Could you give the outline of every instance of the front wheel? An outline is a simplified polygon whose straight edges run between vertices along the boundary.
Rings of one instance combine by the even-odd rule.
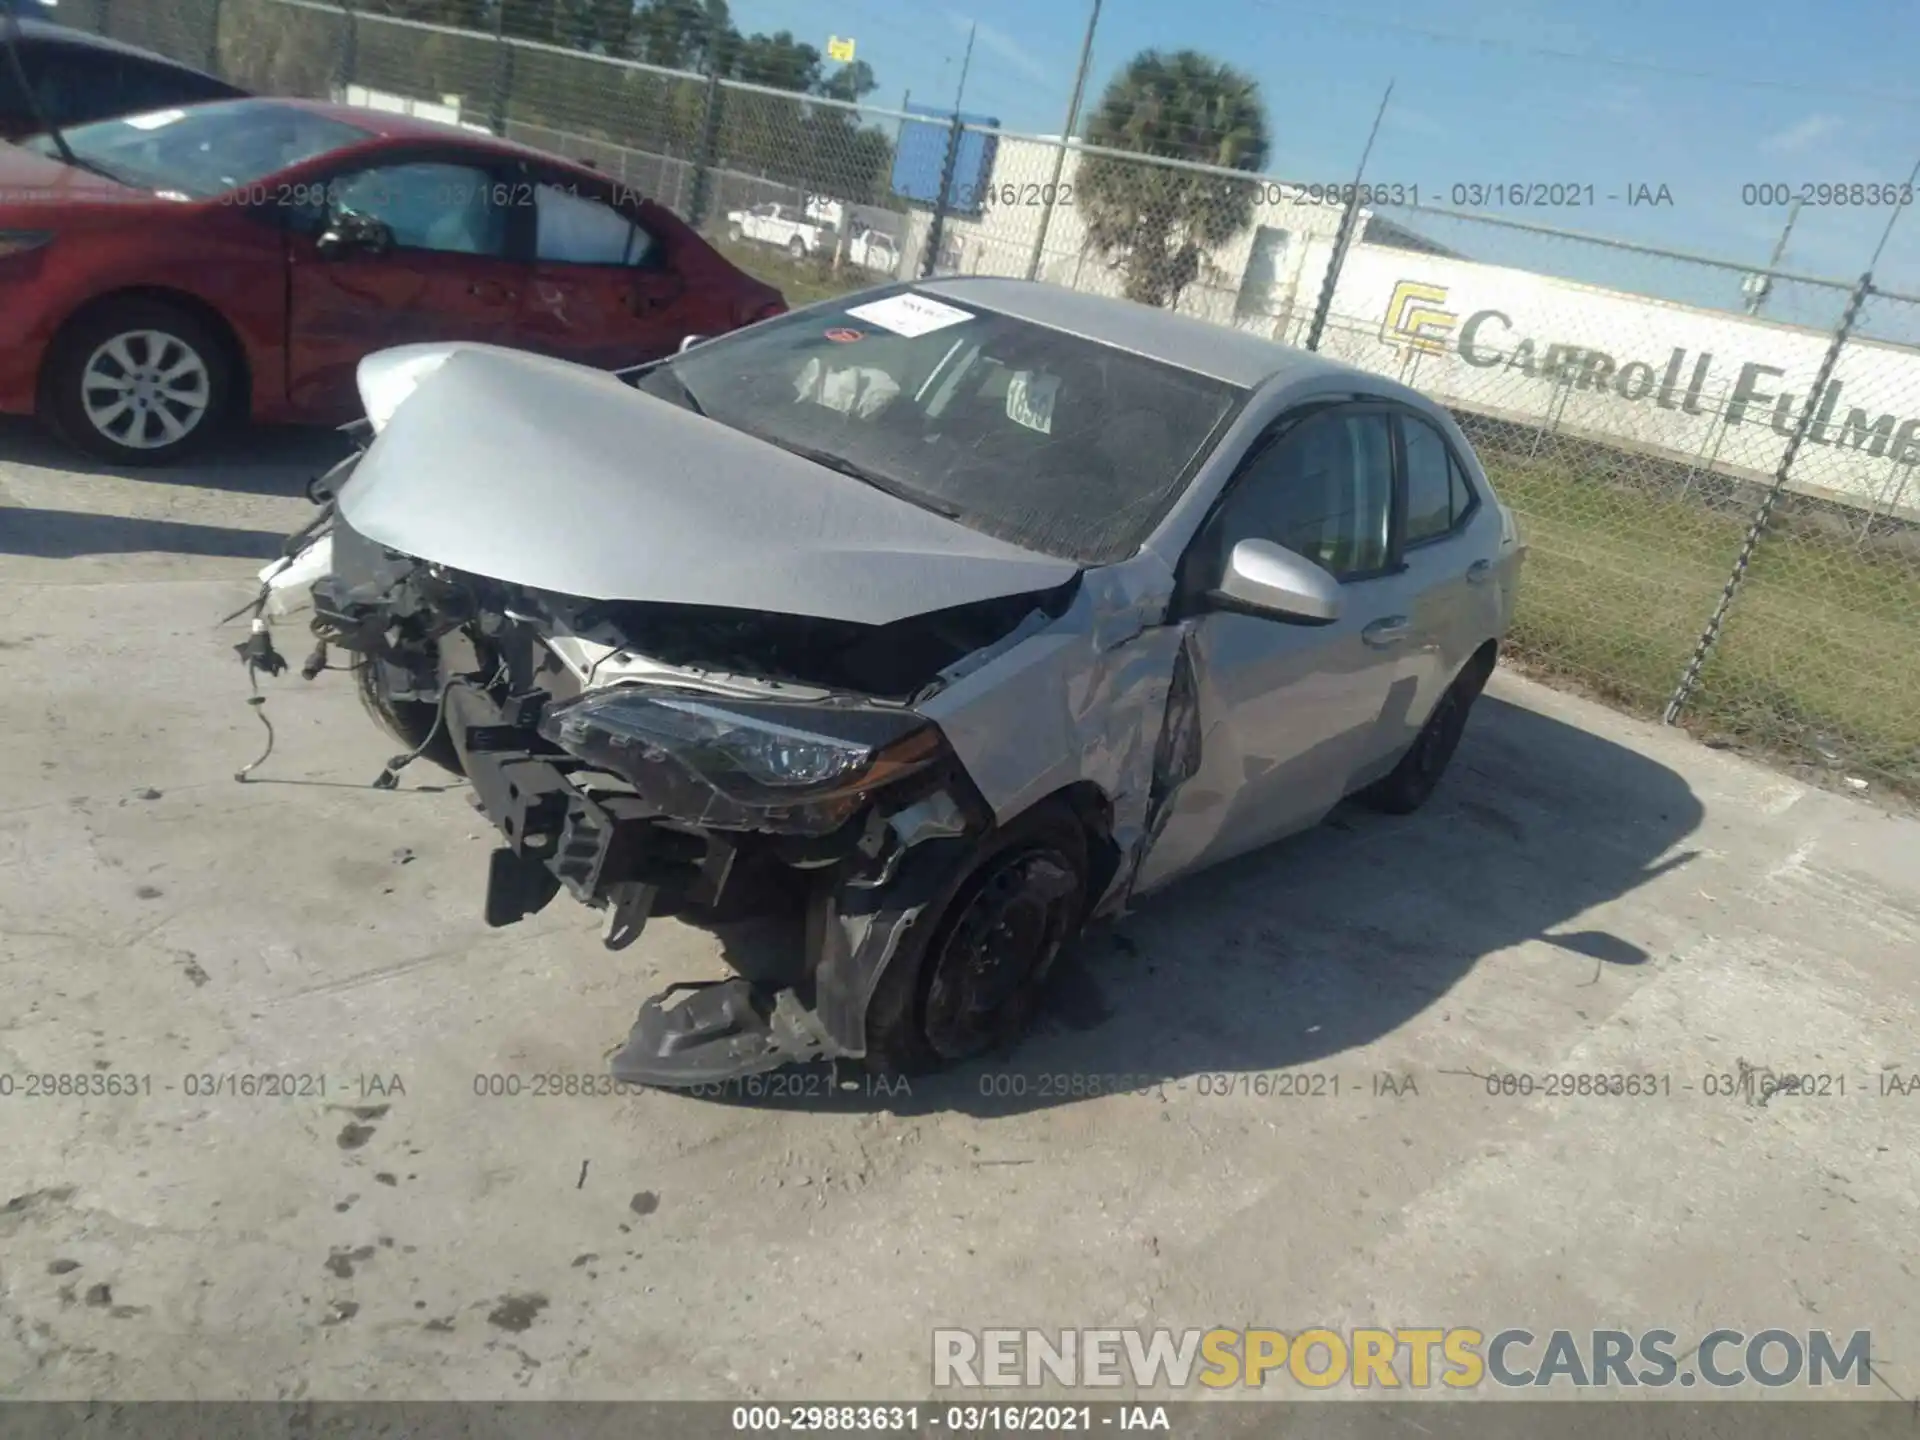
[[[796,236],[790,240],[787,248],[790,255],[795,261],[805,260],[808,252],[804,241],[800,237]]]
[[[161,301],[136,299],[109,303],[71,322],[52,346],[43,382],[42,407],[54,428],[73,445],[110,462],[133,466],[163,465],[182,459],[208,442],[233,412],[236,368],[224,339],[195,313]]]
[[[464,769],[457,749],[447,729],[438,703],[394,698],[388,694],[380,679],[380,667],[370,657],[356,656],[352,666],[357,689],[362,705],[374,720],[412,753],[457,776],[464,776]]]
[[[985,839],[912,934],[886,966],[868,1008],[866,1061],[870,1069],[891,1074],[921,1074],[973,1057],[1017,1038],[1032,1021],[1041,989],[1059,953],[1077,934],[1087,906],[1088,843],[1081,821],[1064,805],[1043,804]]]
[[[738,244],[743,241],[744,233],[741,226],[735,224],[729,226],[727,233],[729,241],[734,244]]]

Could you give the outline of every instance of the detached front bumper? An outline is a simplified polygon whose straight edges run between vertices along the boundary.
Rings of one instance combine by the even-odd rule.
[[[444,722],[474,790],[474,802],[505,840],[490,862],[484,915],[491,926],[509,925],[543,908],[563,887],[584,903],[608,908],[610,934],[628,943],[656,906],[717,905],[733,877],[739,851],[726,836],[674,827],[637,796],[596,796],[577,786],[536,734],[545,692],[531,691],[498,703],[472,686],[454,685],[446,693]],[[769,993],[737,977],[726,981],[675,985],[644,1003],[626,1045],[611,1061],[612,1076],[623,1082],[675,1088],[715,1083],[847,1053],[794,988]]]

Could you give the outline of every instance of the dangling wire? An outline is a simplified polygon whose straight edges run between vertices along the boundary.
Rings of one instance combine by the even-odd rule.
[[[249,636],[233,648],[246,666],[250,691],[247,702],[267,732],[266,746],[260,756],[234,774],[235,782],[244,783],[273,754],[275,731],[265,712],[266,697],[257,685],[260,671],[276,677],[287,669],[287,662],[274,648],[265,612],[272,595],[272,579],[292,565],[333,517],[334,507],[331,493],[314,501],[321,507],[317,515],[284,541],[279,561],[267,571],[254,598],[217,622],[223,626],[251,612]],[[301,670],[304,678],[310,679],[326,666],[324,642]]]
[[[387,790],[396,788],[400,771],[417,759],[429,748],[444,727],[447,708],[452,690],[462,687],[484,691],[500,684],[508,675],[508,666],[502,660],[485,687],[477,686],[470,679],[458,678],[447,679],[442,685],[433,723],[426,736],[412,751],[392,758],[372,784],[373,788]]]
[[[390,759],[381,773],[372,783],[373,788],[386,790],[397,789],[399,773],[429,747],[442,730],[449,696],[453,686],[450,682],[442,687],[432,726],[418,746],[410,752]]]
[[[276,676],[286,669],[286,661],[273,648],[266,621],[256,612],[248,639],[235,647],[246,665],[251,693],[247,702],[267,731],[266,747],[258,758],[235,773],[235,782],[246,783],[251,773],[269,758],[274,748],[275,732],[264,710],[266,696],[260,693],[257,681],[258,672],[264,670],[271,676]]]

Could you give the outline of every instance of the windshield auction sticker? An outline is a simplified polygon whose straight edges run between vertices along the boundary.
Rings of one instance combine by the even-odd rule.
[[[907,293],[892,296],[849,309],[845,315],[904,337],[914,338],[975,318],[971,313],[925,296]]]

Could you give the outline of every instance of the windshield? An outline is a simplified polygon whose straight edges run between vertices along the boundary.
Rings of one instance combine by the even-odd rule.
[[[62,133],[80,163],[138,189],[176,192],[195,199],[211,199],[255,183],[301,161],[371,138],[373,132],[295,106],[245,99],[157,111],[78,126]],[[52,135],[40,135],[24,143],[24,149],[61,159]]]
[[[638,388],[867,480],[874,485],[1013,544],[1085,565],[1112,563],[1133,554],[1174,501],[1216,429],[1247,393],[1238,387],[1006,315],[900,288],[878,298],[851,296],[848,308],[790,316],[700,346],[641,376]]]

